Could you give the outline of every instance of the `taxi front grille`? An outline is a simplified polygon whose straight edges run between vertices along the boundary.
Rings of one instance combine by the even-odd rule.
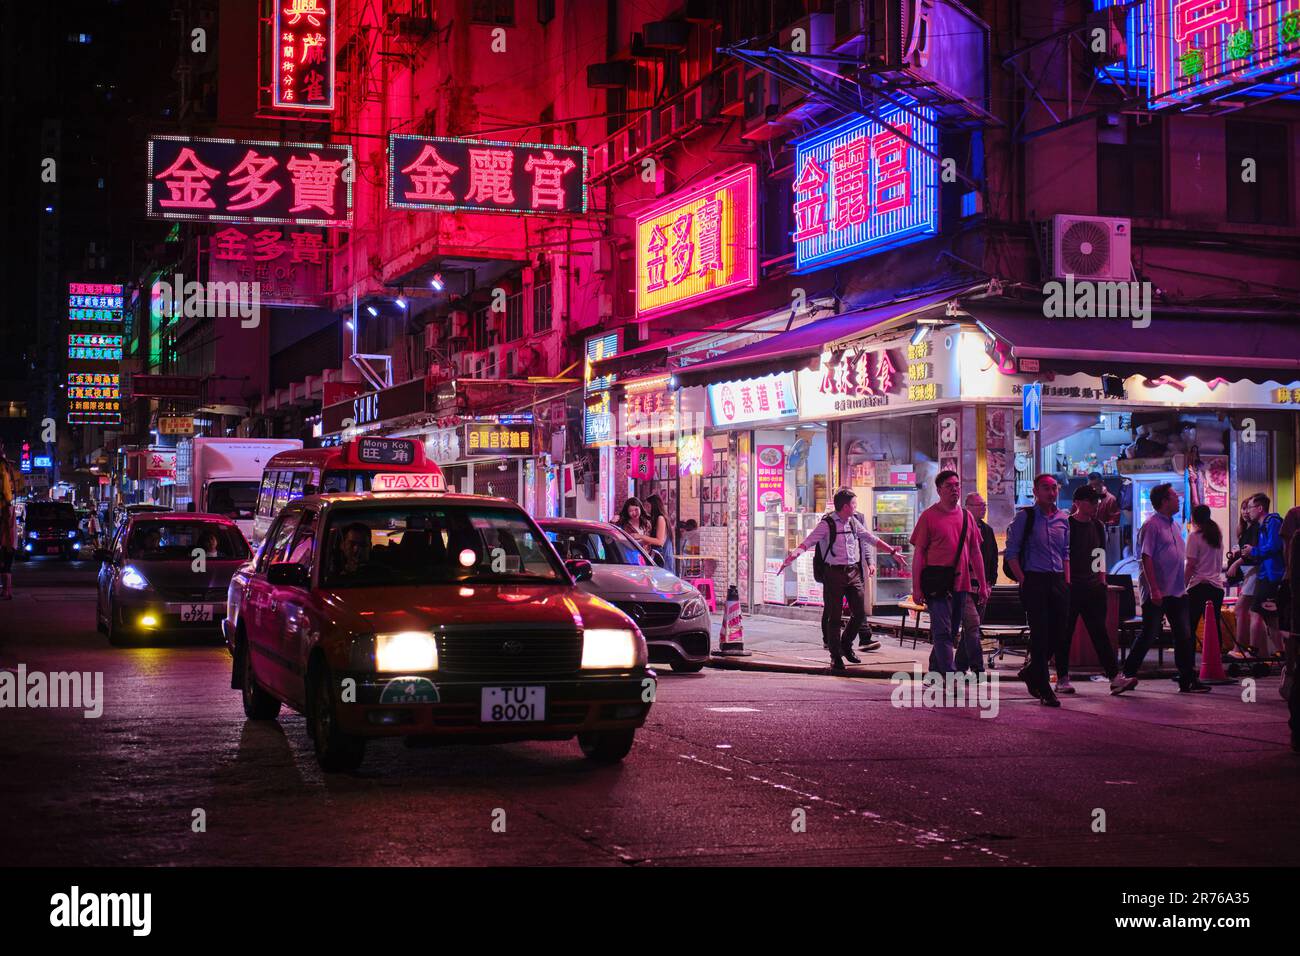
[[[528,678],[573,674],[581,668],[582,640],[577,631],[533,631],[521,630],[516,632],[463,633],[445,632],[438,635],[439,672],[443,674],[476,676],[496,678]]]

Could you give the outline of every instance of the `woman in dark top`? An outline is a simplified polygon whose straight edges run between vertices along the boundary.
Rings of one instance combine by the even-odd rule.
[[[650,530],[644,507],[637,497],[629,497],[623,504],[615,521],[615,525],[633,537],[637,538]]]
[[[663,567],[670,572],[675,573],[675,556],[672,537],[669,531],[668,519],[661,499],[657,494],[647,497],[649,531],[640,535],[638,540],[661,558]]]

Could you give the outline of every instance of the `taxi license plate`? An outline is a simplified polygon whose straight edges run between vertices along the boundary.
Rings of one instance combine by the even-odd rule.
[[[181,605],[180,616],[182,622],[212,622],[214,615],[214,605],[208,604],[187,604]]]
[[[481,697],[481,722],[532,722],[545,720],[545,686],[516,687],[483,687]]]

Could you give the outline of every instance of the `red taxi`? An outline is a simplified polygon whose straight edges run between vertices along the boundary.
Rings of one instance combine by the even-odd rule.
[[[635,624],[614,606],[577,588],[593,570],[587,561],[562,562],[545,535],[519,506],[505,499],[453,494],[377,494],[323,494],[291,501],[277,517],[257,558],[232,578],[223,630],[233,659],[231,686],[241,690],[249,719],[274,719],[284,704],[305,715],[320,765],[328,771],[358,767],[369,737],[409,736],[418,743],[577,739],[587,757],[607,763],[624,758],[654,699],[655,674],[646,668],[646,642]]]

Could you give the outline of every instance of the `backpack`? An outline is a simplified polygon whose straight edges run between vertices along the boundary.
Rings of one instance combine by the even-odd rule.
[[[1026,525],[1019,552],[1017,556],[1023,572],[1025,550],[1034,526],[1036,506],[1030,506],[1026,508],[1018,509],[1017,516],[1021,513],[1027,513]],[[1014,583],[1015,579],[1012,573],[1009,561],[1009,555],[1004,554],[1002,565],[1002,571],[1005,576],[1011,579]],[[1015,518],[1012,523],[1006,529],[1007,541],[1014,526]]]
[[[822,583],[824,579],[826,563],[823,550],[820,544],[814,548],[813,563],[813,577],[815,582]],[[834,522],[828,514],[821,519],[829,525],[829,535],[824,553],[828,553],[833,548],[837,532]]]

